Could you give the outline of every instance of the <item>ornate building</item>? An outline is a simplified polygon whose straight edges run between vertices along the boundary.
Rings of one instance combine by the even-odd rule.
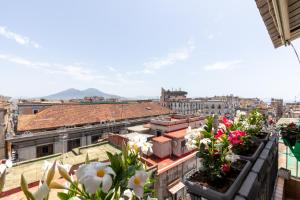
[[[233,95],[227,96],[219,96],[203,98],[194,98],[196,99],[187,98],[187,92],[179,90],[172,91],[163,89],[162,87],[160,101],[161,105],[170,109],[179,114],[188,115],[200,115],[204,116],[214,114],[222,115],[229,114],[234,114],[235,109],[238,105],[238,97],[234,97]]]

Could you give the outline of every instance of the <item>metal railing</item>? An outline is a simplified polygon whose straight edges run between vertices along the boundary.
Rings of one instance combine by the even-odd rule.
[[[289,148],[289,147],[284,144],[282,140],[279,140],[279,166],[287,169],[291,171],[291,175],[296,178],[300,178],[300,163],[296,158],[292,152]]]

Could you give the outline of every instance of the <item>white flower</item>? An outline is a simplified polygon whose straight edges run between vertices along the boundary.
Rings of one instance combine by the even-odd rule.
[[[141,137],[136,137],[132,139],[128,142],[129,147],[136,152],[140,152],[140,150],[143,154],[148,155],[152,153],[153,153],[152,148],[152,143],[147,142],[147,138],[144,136],[139,136]]]
[[[56,163],[55,170],[54,180],[60,178],[60,175],[58,169],[59,166],[66,170],[66,172],[69,172],[71,168],[71,165],[69,164],[63,164],[65,165],[58,163]],[[42,166],[42,169],[44,173],[43,177],[41,178],[43,181],[44,177],[45,176],[47,175],[49,170],[53,165],[53,163],[46,160],[45,160]]]
[[[94,194],[100,186],[105,193],[107,193],[111,187],[113,182],[112,177],[116,176],[115,172],[113,171],[111,167],[108,167],[109,163],[93,162],[93,163],[81,165],[77,171],[76,170],[76,175],[78,179],[78,182],[84,185],[86,189],[87,192],[90,193]]]
[[[236,117],[241,118],[241,116],[246,116],[246,112],[238,110],[236,112]]]
[[[35,198],[35,200],[42,200],[48,195],[50,190],[46,182],[44,182],[33,195]]]
[[[13,164],[11,160],[10,161],[9,159],[5,161],[5,164],[7,168],[11,168]]]
[[[221,129],[226,130],[226,128],[225,124],[221,123],[220,122],[218,128]]]
[[[225,156],[225,160],[230,161],[232,163],[236,161],[236,160],[240,158],[240,157],[234,154],[228,154]]]
[[[79,197],[75,196],[68,199],[69,200],[81,200]]]
[[[186,131],[187,134],[192,132],[192,130],[190,126],[189,125]]]
[[[249,129],[256,129],[258,127],[255,125],[251,125],[250,124]]]
[[[141,170],[140,171],[136,171],[135,175],[130,178],[128,183],[128,187],[132,189],[133,189],[134,192],[136,196],[142,198],[143,196],[143,186],[145,183],[148,177],[147,173],[145,171]]]
[[[186,146],[188,150],[192,150],[196,148],[197,148],[196,143],[196,141],[194,140],[187,140]]]
[[[211,140],[209,138],[205,138],[200,140],[200,144],[204,144],[206,146],[211,143]]]
[[[148,155],[153,153],[152,146],[152,144],[148,142],[144,142],[142,145],[141,143],[142,147],[141,145],[141,150],[143,154]]]
[[[133,195],[132,190],[128,189],[126,189],[123,194],[125,196],[129,198],[130,199],[131,199]]]

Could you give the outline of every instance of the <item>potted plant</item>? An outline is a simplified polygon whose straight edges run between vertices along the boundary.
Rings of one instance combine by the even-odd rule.
[[[239,155],[241,159],[249,160],[252,162],[256,160],[262,150],[264,146],[262,142],[257,141],[249,134],[245,131],[244,130],[244,126],[247,126],[245,115],[238,113],[234,121],[232,121],[224,117],[223,118],[223,122],[219,124],[219,127],[216,135],[214,136],[218,138],[224,134],[228,135],[228,139],[230,143],[232,152],[235,154]]]
[[[198,148],[197,156],[200,160],[200,164],[199,168],[186,175],[184,181],[188,192],[191,196],[217,200],[223,200],[232,199],[237,190],[239,189],[240,185],[247,174],[251,166],[250,161],[240,160],[232,151],[230,143],[226,134],[216,135],[213,126],[214,116],[211,116],[206,119],[206,123],[200,132],[187,136],[187,148]]]
[[[284,124],[279,127],[280,129],[280,133],[285,144],[293,147],[294,146],[295,146],[297,138],[298,139],[300,139],[300,128],[294,123],[292,122],[288,124]]]
[[[251,111],[247,117],[246,121],[248,124],[248,126],[246,126],[246,132],[252,135],[253,137],[256,141],[260,141],[265,143],[268,141],[270,134],[270,132],[264,131],[262,130],[265,123],[265,119],[263,115],[256,109],[255,109]]]

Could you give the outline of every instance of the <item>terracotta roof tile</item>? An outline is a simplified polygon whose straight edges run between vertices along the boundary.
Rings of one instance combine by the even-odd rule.
[[[21,114],[18,118],[18,131],[22,132],[23,131],[57,128],[65,126],[81,125],[95,123],[102,121],[131,119],[138,118],[155,116],[169,114],[172,112],[168,109],[161,106],[157,103],[151,102],[147,102],[145,103],[114,104],[103,104],[81,105],[55,105],[48,108],[34,115],[30,115],[26,117]]]

